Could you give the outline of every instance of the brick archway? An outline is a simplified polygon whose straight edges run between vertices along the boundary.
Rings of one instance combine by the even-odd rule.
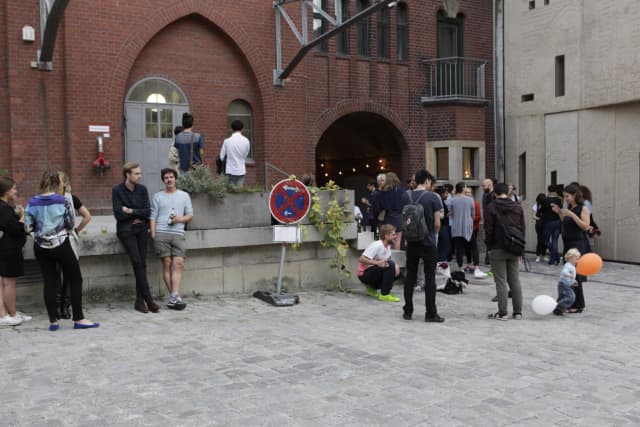
[[[342,103],[335,108],[325,113],[316,121],[313,131],[316,142],[313,147],[317,183],[324,186],[329,179],[344,187],[351,188],[359,192],[365,191],[366,182],[380,172],[395,172],[399,175],[404,175],[406,154],[409,150],[405,135],[408,127],[394,112],[385,105],[368,102],[349,101]]]
[[[370,101],[352,100],[346,100],[337,104],[332,108],[322,113],[315,122],[312,131],[312,140],[316,142],[313,147],[315,147],[324,133],[335,121],[344,116],[352,113],[363,112],[373,113],[383,117],[393,125],[402,135],[406,135],[408,126],[388,105]],[[405,145],[403,149],[407,148],[405,140]]]
[[[272,82],[271,71],[273,67],[267,66],[267,61],[256,46],[252,43],[250,35],[236,25],[232,21],[212,7],[199,2],[179,2],[163,9],[158,10],[145,21],[145,25],[137,27],[137,31],[132,31],[129,37],[120,50],[112,70],[105,105],[107,116],[112,117],[114,113],[121,111],[126,93],[129,74],[139,55],[152,38],[170,24],[180,19],[190,16],[198,16],[217,27],[231,39],[246,60],[255,78],[263,105],[273,105],[272,93],[269,89]],[[265,128],[265,134],[271,132]]]

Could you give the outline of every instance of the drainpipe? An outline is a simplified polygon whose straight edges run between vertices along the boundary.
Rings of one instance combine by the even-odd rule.
[[[504,0],[493,0],[493,28],[494,50],[494,88],[494,136],[495,158],[494,172],[496,179],[500,182],[504,182],[505,178],[505,159],[506,143],[505,138],[504,73]]]

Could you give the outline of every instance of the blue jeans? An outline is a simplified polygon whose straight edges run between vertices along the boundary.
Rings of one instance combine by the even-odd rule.
[[[558,302],[558,307],[565,310],[569,308],[574,304],[576,297],[575,293],[572,287],[568,285],[562,283],[558,283],[558,288],[557,286],[558,293],[557,304]]]
[[[230,185],[240,190],[243,186],[245,175],[233,175],[227,174],[228,181]]]
[[[561,220],[556,220],[545,223],[543,229],[544,241],[550,253],[550,257],[549,264],[559,263],[560,257],[558,251],[558,240],[560,235],[561,229]]]

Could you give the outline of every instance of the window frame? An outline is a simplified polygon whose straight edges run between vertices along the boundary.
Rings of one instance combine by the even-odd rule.
[[[369,15],[359,21],[357,24],[357,53],[359,57],[366,58],[370,58],[370,34]],[[357,0],[357,14],[369,6],[369,0]]]
[[[313,10],[313,27],[314,39],[326,33],[328,29],[328,25],[326,19],[319,13]],[[328,38],[319,43],[316,47],[316,51],[320,53],[327,53],[329,48],[328,43]],[[328,4],[328,0],[313,0],[314,4],[320,7],[322,10],[327,11]],[[320,22],[320,26],[317,34],[316,32],[315,23],[318,19]]]
[[[399,2],[396,11],[396,38],[397,48],[396,57],[398,61],[404,62],[408,61],[409,51],[409,24],[408,7],[405,2]]]
[[[479,149],[476,147],[462,147],[462,166],[463,180],[477,180],[479,177]],[[470,175],[466,177],[466,162],[468,156],[470,171]]]
[[[526,165],[526,151],[519,155],[518,160],[519,164],[518,173],[518,186],[520,193],[519,195],[521,200],[525,200],[527,191],[526,184],[527,179],[526,174],[527,174]]]
[[[436,180],[449,180],[450,171],[449,162],[449,147],[434,147],[435,170]],[[440,155],[439,153],[446,153],[446,161],[441,162]],[[441,168],[442,167],[446,168],[446,175],[439,173],[442,171]]]
[[[241,133],[250,140],[250,150],[247,160],[254,160],[254,123],[253,114],[254,110],[249,102],[243,99],[235,99],[229,103],[227,109],[227,125],[228,133],[227,137],[231,136],[232,132],[230,125],[232,121],[237,119],[243,121],[244,127]],[[244,114],[230,113],[231,107],[236,103],[241,104],[247,107],[249,114]],[[248,116],[249,126],[246,126],[246,122],[241,118],[247,118]]]
[[[346,56],[349,55],[350,39],[349,29],[346,28],[336,35],[336,52],[337,54]],[[350,15],[349,0],[342,0],[341,4],[341,8],[342,22],[348,19]]]
[[[390,17],[389,8],[383,7],[378,10],[376,14],[376,54],[377,58],[386,60],[390,59]]]

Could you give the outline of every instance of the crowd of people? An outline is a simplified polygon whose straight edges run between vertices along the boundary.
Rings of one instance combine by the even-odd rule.
[[[484,218],[484,236],[486,248],[485,264],[490,266],[496,288],[498,311],[489,315],[491,319],[508,320],[508,299],[512,300],[512,319],[523,319],[522,291],[519,274],[524,249],[525,221],[520,199],[513,184],[496,183],[490,178],[482,182],[482,209],[473,196],[473,190],[463,182],[437,187],[433,176],[423,168],[416,173],[405,189],[400,187],[398,177],[392,172],[379,175],[368,184],[369,196],[360,200],[365,207],[366,226],[378,237],[359,257],[358,277],[365,286],[368,294],[382,301],[397,302],[401,300],[391,293],[394,281],[401,277],[401,270],[392,260],[392,249],[406,249],[406,273],[404,279],[404,297],[403,318],[412,319],[414,289],[425,290],[425,322],[441,322],[445,320],[438,314],[435,302],[435,275],[437,266],[455,259],[459,271],[473,274],[476,279],[485,279],[488,275],[479,268],[478,234],[480,230],[480,222]],[[558,305],[553,314],[580,313],[585,307],[582,284],[587,278],[576,273],[575,266],[580,255],[591,252],[590,237],[599,233],[591,211],[591,193],[588,188],[577,183],[572,183],[567,186],[550,185],[548,195],[539,194],[533,206],[538,241],[536,247],[536,262],[540,262],[549,250],[549,265],[558,265],[562,257],[566,260],[558,285]],[[410,205],[421,204],[420,214],[424,216],[426,228],[421,239],[402,239],[402,232],[411,228]],[[558,252],[558,240],[562,236],[564,253]]]
[[[490,265],[496,286],[498,311],[489,317],[501,320],[507,319],[508,298],[512,299],[514,319],[522,318],[522,292],[519,280],[520,255],[505,243],[514,228],[524,235],[524,215],[515,186],[487,179],[482,182],[482,204],[475,200],[472,189],[462,182],[437,187],[435,178],[425,169],[420,169],[404,189],[396,173],[380,174],[368,184],[369,195],[361,200],[366,212],[355,211],[354,218],[376,232],[376,239],[359,258],[358,278],[365,285],[368,294],[383,301],[399,303],[400,299],[391,293],[393,283],[401,274],[401,269],[392,261],[391,250],[406,250],[403,318],[412,319],[414,290],[423,290],[425,295],[425,322],[444,322],[436,307],[436,268],[455,259],[458,269],[480,279],[487,278],[487,273],[481,271],[478,244],[480,222],[484,218],[485,264]],[[63,171],[47,171],[42,174],[38,194],[29,199],[26,209],[16,204],[18,189],[11,177],[0,177],[0,326],[16,326],[32,318],[16,309],[16,279],[24,274],[23,248],[28,234],[33,236],[35,258],[39,264],[44,284],[44,299],[51,331],[59,330],[61,319],[72,318],[75,329],[97,328],[100,324],[84,317],[82,306],[82,275],[79,263],[79,234],[91,220],[91,213],[72,192],[69,179]],[[185,112],[182,128],[175,131],[175,168],[163,168],[160,174],[165,187],[150,198],[146,187],[140,183],[142,172],[139,163],[127,162],[122,169],[123,181],[112,188],[112,206],[117,225],[116,233],[127,253],[134,273],[136,294],[134,309],[142,313],[158,313],[161,307],[153,300],[147,277],[147,250],[150,238],[162,265],[162,278],[169,293],[168,308],[179,310],[187,307],[180,294],[186,254],[185,226],[193,219],[193,210],[189,194],[177,188],[178,172],[187,172],[202,163],[204,155],[204,137],[192,131],[193,117]],[[554,313],[581,312],[585,306],[582,284],[586,279],[571,269],[580,255],[591,251],[589,237],[600,233],[592,216],[591,194],[588,188],[572,182],[566,187],[550,185],[547,195],[539,194],[533,207],[537,238],[536,261],[541,261],[548,251],[548,264],[559,265],[558,239],[562,237],[565,252],[569,250],[558,287],[558,307]],[[224,172],[233,186],[242,188],[250,143],[242,134],[242,121],[231,122],[232,135],[224,141],[220,156]]]

